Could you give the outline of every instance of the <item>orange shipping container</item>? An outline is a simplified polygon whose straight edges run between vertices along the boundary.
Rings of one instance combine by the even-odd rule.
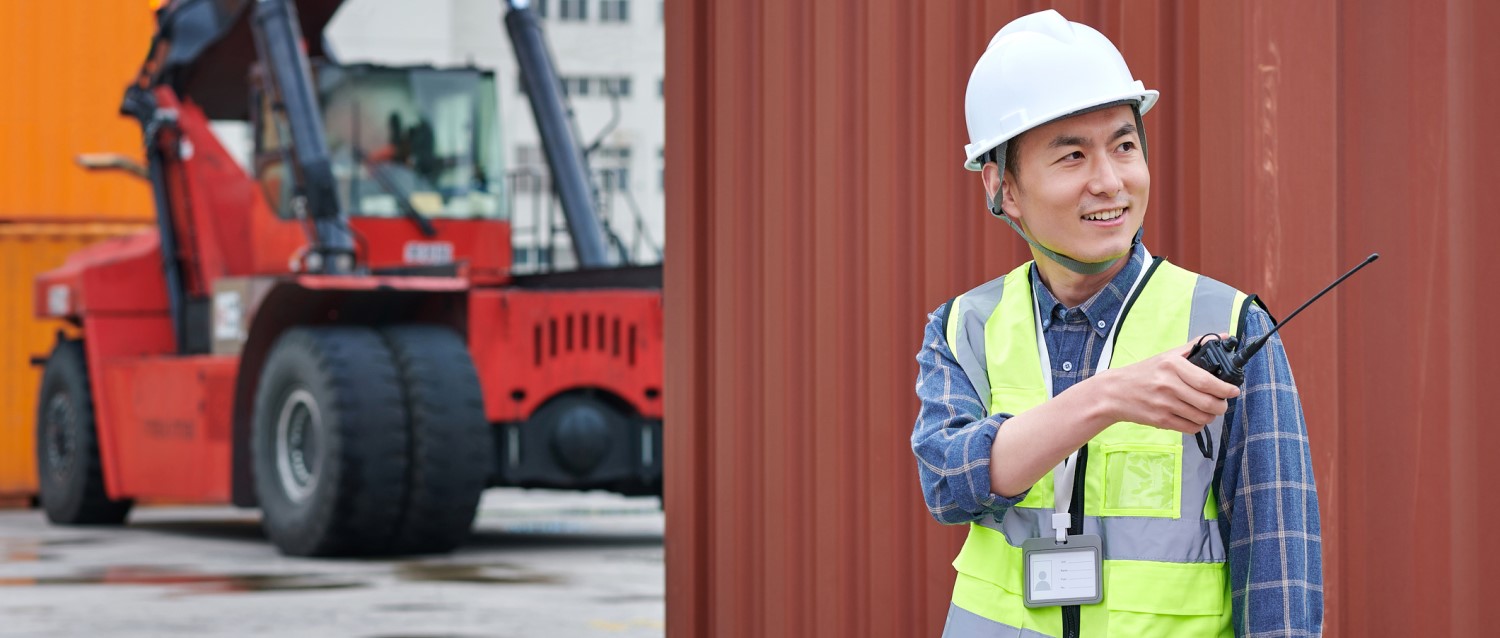
[[[30,357],[50,352],[56,330],[69,328],[64,322],[34,319],[31,288],[36,274],[61,265],[68,255],[89,244],[149,228],[147,223],[0,224],[0,501],[13,497],[33,495],[36,491],[35,461],[33,452],[35,404],[41,369],[30,365]]]
[[[74,162],[78,153],[113,152],[137,158],[143,154],[139,126],[117,112],[125,88],[142,63],[155,25],[148,0],[68,1],[16,1],[0,2],[0,85],[17,90],[0,101],[0,140],[6,151],[0,155],[0,221],[150,220],[151,198],[147,183],[122,173],[89,174]]]

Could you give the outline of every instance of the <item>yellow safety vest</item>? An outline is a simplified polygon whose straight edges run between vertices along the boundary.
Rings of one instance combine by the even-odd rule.
[[[1115,423],[1087,443],[1087,462],[1077,480],[1084,481],[1084,533],[1103,537],[1103,602],[1080,606],[1081,636],[1233,636],[1226,550],[1218,526],[1218,509],[1212,487],[1216,458],[1205,458],[1192,435],[1134,423]],[[974,523],[954,566],[958,572],[945,636],[1062,636],[1061,607],[1028,608],[1023,605],[1022,543],[1029,538],[1052,536],[1053,478],[1051,471],[1031,488],[1025,499],[996,519],[992,514]],[[955,299],[949,307],[947,338],[950,350],[992,413],[1019,414],[1049,399],[1037,345],[1029,263]],[[1112,368],[1130,365],[1209,333],[1234,333],[1248,297],[1227,285],[1156,259],[1117,323]],[[1223,436],[1222,416],[1207,427],[1217,447]]]

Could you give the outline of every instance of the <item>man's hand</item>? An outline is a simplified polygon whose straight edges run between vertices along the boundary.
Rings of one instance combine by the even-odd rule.
[[[1098,393],[1106,402],[1105,411],[1111,422],[1133,422],[1195,435],[1215,418],[1227,412],[1227,399],[1239,396],[1239,390],[1186,360],[1193,346],[1189,344],[1125,367],[1101,372],[1087,381],[1090,393]]]
[[[1226,399],[1237,396],[1240,391],[1186,360],[1192,346],[1183,346],[1126,367],[1102,371],[1038,406],[1010,418],[997,430],[991,452],[991,489],[995,494],[1011,498],[1025,491],[1063,459],[1113,423],[1125,421],[1194,434],[1227,409]]]

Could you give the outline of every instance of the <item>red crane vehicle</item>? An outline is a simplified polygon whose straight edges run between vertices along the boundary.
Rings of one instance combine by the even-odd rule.
[[[598,219],[587,172],[540,30],[522,1],[505,15],[580,269],[531,277],[511,275],[511,230],[503,194],[493,75],[473,69],[343,67],[321,60],[321,32],[340,4],[330,0],[175,0],[157,11],[158,31],[137,80],[128,88],[120,111],[141,123],[158,221],[155,230],[83,249],[35,282],[37,315],[72,322],[45,361],[36,425],[40,499],[49,519],[60,524],[121,524],[135,499],[259,507],[268,538],[285,554],[329,556],[443,552],[458,546],[468,534],[482,490],[501,485],[661,493],[661,267],[631,267]],[[253,169],[241,169],[209,128],[212,120],[247,120],[254,137]]]

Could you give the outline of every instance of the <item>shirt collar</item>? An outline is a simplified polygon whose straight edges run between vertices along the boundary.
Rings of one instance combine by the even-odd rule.
[[[1044,331],[1052,327],[1053,322],[1061,319],[1066,323],[1078,323],[1086,320],[1090,327],[1102,337],[1107,336],[1117,318],[1129,291],[1144,266],[1145,250],[1141,244],[1136,244],[1132,249],[1125,266],[1097,293],[1074,309],[1066,308],[1051,292],[1041,280],[1035,265],[1030,270],[1031,281],[1038,307],[1042,310],[1042,326]]]

